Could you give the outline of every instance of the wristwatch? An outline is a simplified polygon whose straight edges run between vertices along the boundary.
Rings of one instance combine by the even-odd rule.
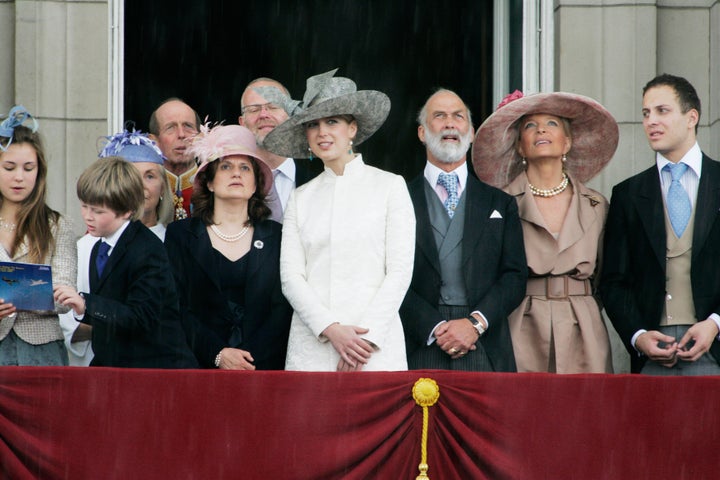
[[[482,323],[472,315],[471,315],[466,318],[473,324],[473,326],[476,330],[477,331],[479,336],[482,336],[486,330]]]

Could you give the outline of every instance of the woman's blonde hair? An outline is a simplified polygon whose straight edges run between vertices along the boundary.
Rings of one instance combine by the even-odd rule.
[[[131,220],[139,220],[142,216],[144,209],[144,189],[141,176],[137,169],[129,162],[120,157],[105,157],[97,160],[82,173],[77,183],[77,196],[84,203],[109,208],[119,215],[131,212]]]
[[[156,208],[156,212],[158,223],[166,226],[174,220],[175,208],[174,199],[174,195],[170,187],[170,184],[164,167],[158,164],[158,173],[160,176],[162,185],[160,199]]]

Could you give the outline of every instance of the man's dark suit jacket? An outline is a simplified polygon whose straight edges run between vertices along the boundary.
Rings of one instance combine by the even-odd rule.
[[[311,169],[309,165],[301,164],[299,160],[294,160],[296,167],[295,186],[298,187],[308,182],[317,176],[322,170],[322,162],[318,161],[319,167]]]
[[[98,278],[95,263],[99,242],[93,248],[90,258],[90,293],[85,294],[86,310],[82,322],[92,325],[92,346],[95,355],[90,365],[120,367],[172,368],[197,368],[198,364],[191,352],[180,319],[177,296],[166,252],[158,237],[138,221],[132,221],[119,238],[109,257],[102,276]]]
[[[222,293],[215,254],[205,226],[199,218],[188,218],[170,224],[166,232],[165,243],[172,266],[180,300],[180,309],[192,349],[201,366],[213,369],[215,356],[224,348],[229,346],[233,318],[226,296]],[[236,347],[248,351],[253,355],[255,368],[266,370],[284,368],[289,330],[292,313],[291,307],[282,294],[279,273],[279,260],[282,226],[274,221],[266,220],[255,225],[248,260],[244,311],[241,323],[242,343]]]
[[[666,269],[666,237],[665,216],[658,167],[654,166],[624,181],[613,188],[604,239],[604,256],[600,289],[606,312],[630,354],[633,372],[639,372],[646,361],[631,345],[631,338],[640,329],[657,330],[661,319],[666,291],[665,275]],[[705,320],[713,313],[720,313],[720,174],[720,164],[703,154],[701,177],[699,182],[695,210],[691,265],[691,279],[694,304],[698,320]],[[720,342],[714,341],[710,351],[715,359],[720,359]]]
[[[488,319],[490,327],[479,339],[495,371],[516,371],[516,367],[507,320],[507,316],[517,307],[524,297],[527,278],[527,266],[517,205],[514,198],[468,175],[466,188],[465,221],[462,244],[463,274],[471,311],[478,310]],[[434,343],[427,347],[427,341],[434,327],[443,319],[438,310],[441,282],[439,256],[430,221],[424,188],[426,179],[421,175],[408,185],[416,216],[416,248],[412,282],[400,310],[405,332],[409,368],[441,368],[450,362],[468,362],[473,352],[458,360],[453,360]],[[491,218],[494,212],[498,213],[501,218]]]

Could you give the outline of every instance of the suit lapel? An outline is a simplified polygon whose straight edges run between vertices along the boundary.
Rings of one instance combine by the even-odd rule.
[[[428,207],[424,192],[424,182],[427,182],[422,174],[408,185],[409,192],[415,209],[416,217],[416,241],[420,251],[424,254],[431,266],[440,274],[440,266],[438,252],[432,231],[433,227],[430,221]]]
[[[193,218],[188,225],[191,235],[194,240],[188,247],[188,249],[198,265],[203,271],[207,277],[213,284],[217,290],[221,290],[218,280],[219,276],[216,267],[216,262],[213,256],[214,249],[212,245],[206,228],[202,221],[198,218]]]
[[[266,243],[274,236],[268,225],[260,221],[255,227],[251,246],[248,254],[248,267],[247,278],[251,278],[258,270],[262,265],[267,264],[265,258],[267,249],[264,248]]]
[[[570,177],[573,187],[573,195],[569,209],[567,218],[564,220],[558,240],[559,251],[563,252],[579,242],[584,238],[586,232],[590,231],[594,224],[600,220],[602,206],[597,206],[602,203],[602,199],[597,197],[594,193],[582,184]],[[577,216],[572,217],[570,212],[577,212]]]
[[[703,154],[703,160],[701,176],[698,187],[698,191],[695,206],[695,214],[692,251],[693,259],[699,254],[706,241],[710,231],[717,218],[720,207],[720,166]]]
[[[88,272],[88,276],[89,282],[90,292],[96,292],[99,286],[99,280],[97,275],[96,260],[99,248],[100,242],[103,240],[97,238],[92,248],[89,259]]]
[[[127,250],[128,243],[131,242],[136,235],[140,225],[139,221],[131,221],[119,238],[117,243],[113,248],[105,266],[102,274],[99,278],[97,284],[98,291],[100,290],[107,279],[114,269],[119,265]],[[91,256],[91,272],[95,267],[95,258],[97,254],[97,242],[93,249],[93,253]]]
[[[491,214],[491,199],[489,194],[483,195],[482,189],[483,185],[471,175],[468,174],[467,185],[463,195],[467,195],[465,207],[465,219],[462,243],[462,264],[465,264],[472,256],[475,252],[475,245],[479,242]]]
[[[667,243],[665,225],[664,205],[657,168],[654,166],[643,172],[638,188],[637,195],[633,200],[643,227],[651,245],[657,260],[664,270],[666,263],[666,249]]]

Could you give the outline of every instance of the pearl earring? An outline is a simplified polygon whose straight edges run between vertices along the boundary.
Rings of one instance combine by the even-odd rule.
[[[562,161],[564,164],[567,160],[567,158],[566,154],[563,154],[562,157]]]

